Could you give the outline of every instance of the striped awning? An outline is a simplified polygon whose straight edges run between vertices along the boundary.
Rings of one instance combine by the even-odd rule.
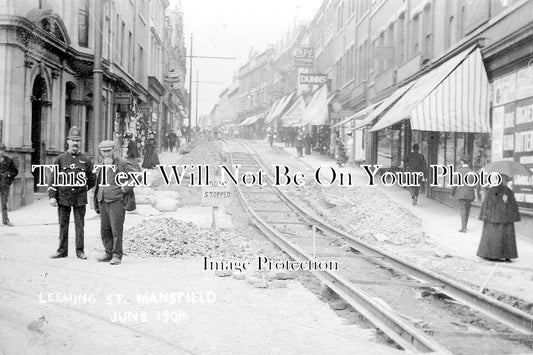
[[[399,99],[397,103],[382,117],[370,131],[376,131],[390,126],[405,119],[411,119],[411,128],[415,130],[448,132],[486,133],[490,132],[489,113],[490,104],[489,91],[489,83],[479,48],[471,47],[419,78],[409,91]]]
[[[306,107],[305,101],[302,95],[299,95],[293,104],[289,108],[282,117],[281,120],[286,128],[287,127],[296,126],[300,124],[303,120]]]
[[[331,127],[334,128],[342,126],[343,126],[353,120],[360,120],[364,117],[366,116],[374,110],[377,106],[381,104],[382,100],[378,102],[370,105],[360,110],[354,114],[348,117],[336,124]]]
[[[271,105],[270,109],[266,115],[265,118],[265,122],[269,122],[273,112],[276,110],[277,106],[281,103],[282,99],[283,98],[279,98]]]
[[[279,103],[271,113],[265,120],[265,123],[269,123],[270,121],[274,121],[281,116],[281,115],[285,110],[294,96],[295,92],[292,92],[292,93],[285,96],[280,99]]]
[[[304,115],[304,120],[303,125],[325,125],[329,120],[329,110],[328,105],[329,103],[327,95],[327,85],[323,85],[318,89],[316,90],[306,108]]]
[[[408,84],[404,86],[399,88],[395,91],[388,97],[381,101],[378,107],[370,113],[362,120],[355,125],[354,129],[360,129],[372,124],[373,121],[381,115],[402,97],[416,82],[416,81]]]
[[[245,126],[250,125],[256,123],[259,119],[263,117],[264,114],[262,113],[260,114],[251,116],[247,118],[242,122],[238,125],[241,126]]]

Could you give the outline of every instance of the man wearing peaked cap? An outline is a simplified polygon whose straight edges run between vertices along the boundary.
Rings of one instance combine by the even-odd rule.
[[[67,257],[68,253],[68,240],[70,213],[73,210],[75,224],[76,246],[76,253],[78,257],[83,260],[87,259],[84,250],[84,220],[86,211],[87,197],[87,191],[95,185],[95,175],[93,172],[93,164],[90,158],[84,154],[80,152],[82,139],[80,129],[74,125],[68,132],[67,140],[68,150],[57,157],[53,163],[57,168],[58,172],[64,173],[68,176],[79,177],[76,179],[63,179],[64,181],[54,181],[53,177],[50,179],[48,188],[49,202],[52,206],[58,208],[58,215],[60,228],[59,235],[59,247],[55,254],[49,256],[53,259]]]
[[[105,254],[97,259],[100,262],[110,262],[111,265],[117,265],[121,263],[123,253],[122,249],[123,235],[123,229],[125,218],[125,210],[131,211],[135,209],[135,197],[133,193],[133,187],[126,184],[123,186],[118,185],[115,177],[120,173],[132,173],[137,171],[134,166],[124,159],[114,155],[114,141],[106,140],[99,144],[100,153],[103,159],[103,165],[114,166],[114,169],[108,169],[104,167],[99,170],[94,194],[95,206],[96,212],[100,214],[101,220],[101,236],[103,245],[105,250]],[[106,181],[102,181],[102,169],[106,169]]]
[[[12,223],[8,220],[7,208],[8,198],[10,186],[15,178],[18,174],[18,170],[13,160],[9,157],[5,155],[5,145],[2,143],[0,143],[0,197],[2,217],[2,221],[3,225],[12,226]]]
[[[463,184],[459,186],[452,186],[451,193],[451,197],[457,199],[460,211],[461,223],[461,229],[458,231],[465,234],[467,230],[467,224],[469,219],[471,204],[475,200],[477,191],[476,187]],[[469,166],[470,162],[470,158],[467,154],[463,154],[460,159],[460,163],[457,172],[461,175],[463,183],[467,175],[473,175],[476,173]],[[459,184],[458,179],[454,179],[454,184]]]

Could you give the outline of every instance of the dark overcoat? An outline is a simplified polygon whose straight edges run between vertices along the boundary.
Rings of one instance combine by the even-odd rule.
[[[57,181],[53,181],[52,176],[49,180],[48,189],[49,198],[55,198],[60,205],[77,207],[76,206],[87,205],[87,191],[91,189],[95,184],[96,177],[93,171],[93,163],[89,157],[82,153],[73,154],[67,151],[56,157],[53,164],[57,166],[60,172],[77,175],[79,173],[85,174],[86,180],[86,184],[82,186],[60,186],[56,185]]]
[[[13,160],[5,155],[0,159],[0,191],[4,190],[8,190],[13,181],[18,174],[18,170]]]
[[[499,185],[494,187],[489,188],[481,207],[479,219],[480,219],[486,222],[495,223],[512,223],[520,221],[521,219],[520,215],[513,191],[506,186]]]

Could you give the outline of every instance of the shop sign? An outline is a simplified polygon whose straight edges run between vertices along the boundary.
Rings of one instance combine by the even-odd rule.
[[[294,61],[294,65],[297,67],[308,67],[313,65],[314,63],[314,48],[306,47],[299,47],[294,50],[294,55],[293,57]]]
[[[149,105],[138,105],[138,111],[143,114],[146,114],[151,112],[151,106]]]
[[[325,83],[327,80],[327,75],[323,74],[311,74],[301,73],[300,76],[300,84],[315,84],[319,85]]]
[[[127,92],[115,92],[114,95],[114,103],[117,104],[131,104],[132,100],[132,97],[131,93]]]

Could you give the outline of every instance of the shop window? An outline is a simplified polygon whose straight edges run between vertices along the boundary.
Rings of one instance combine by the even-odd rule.
[[[491,152],[491,135],[487,133],[483,134],[475,134],[473,140],[472,166],[474,169],[478,169],[482,167],[490,162]]]
[[[380,165],[384,167],[390,167],[392,162],[391,155],[392,139],[392,135],[391,130],[388,128],[378,132],[378,138],[377,161],[377,165]]]

